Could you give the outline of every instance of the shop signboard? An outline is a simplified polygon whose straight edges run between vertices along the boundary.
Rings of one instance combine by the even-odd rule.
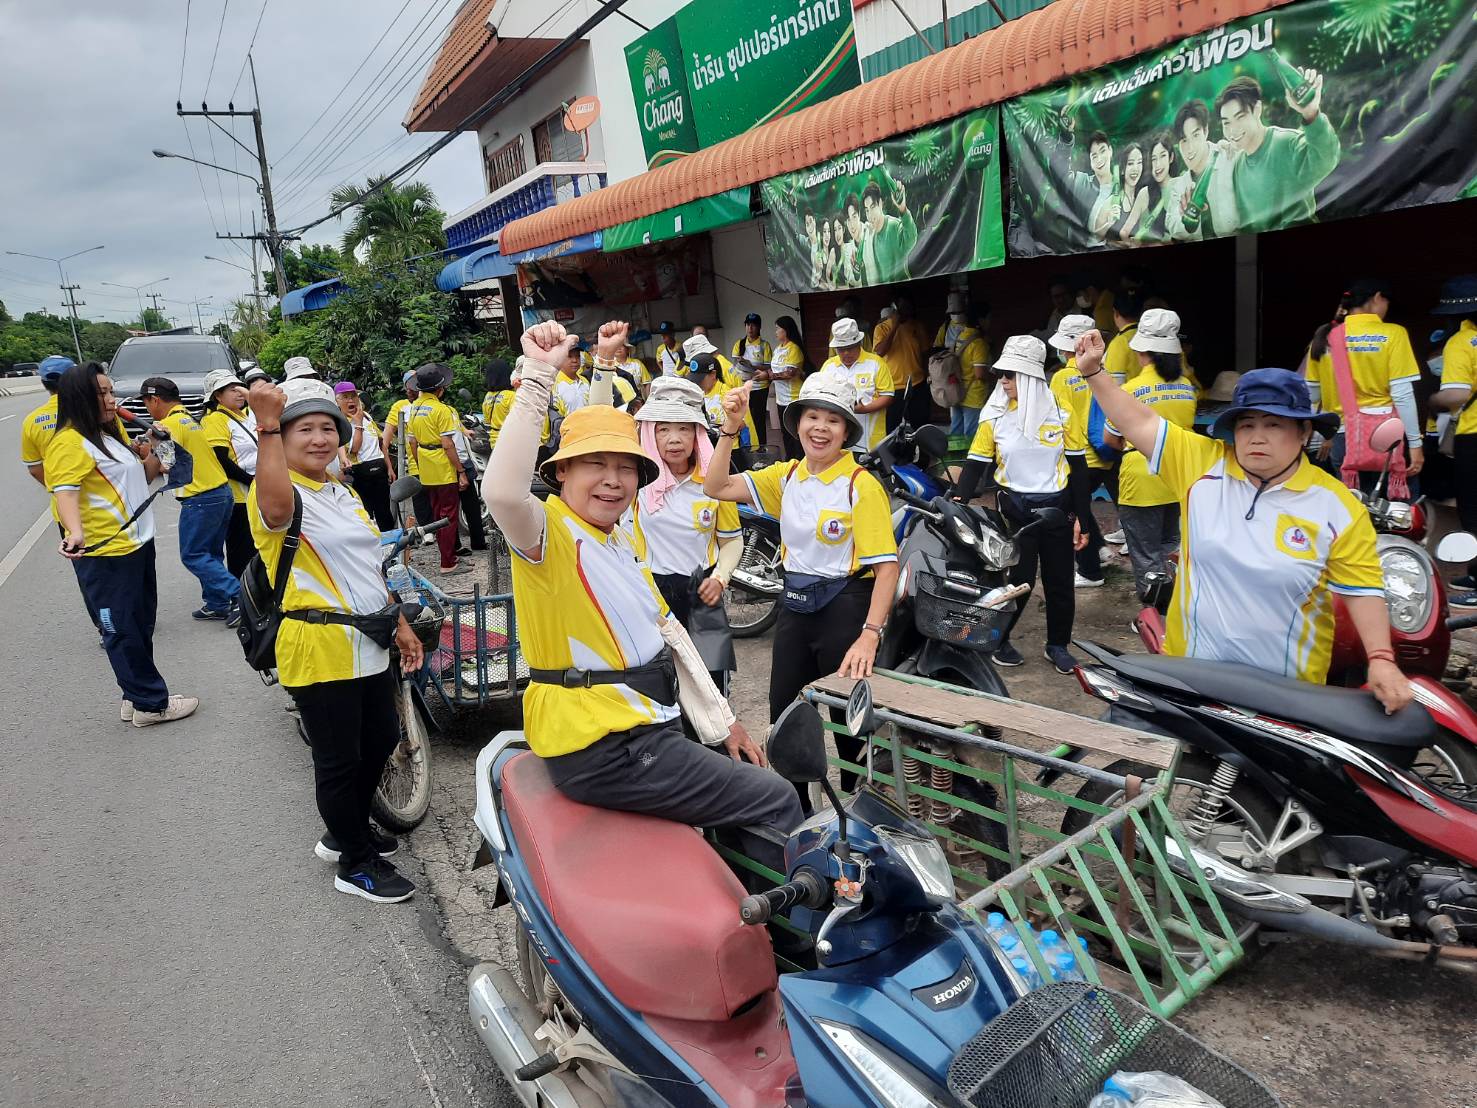
[[[997,107],[991,106],[842,155],[812,167],[765,181],[760,188],[767,212],[766,257],[771,286],[777,291],[810,292],[887,284],[922,277],[998,266],[1005,262]]]
[[[607,254],[727,226],[750,219],[750,186],[743,186],[658,212],[652,215],[604,229],[602,248]]]
[[[1470,0],[1391,0],[1377,4],[1340,0],[1302,0],[1172,44],[1164,49],[1006,102],[1003,124],[1011,165],[1010,249],[1013,256],[1063,254],[1228,236],[1453,200],[1477,192],[1477,19]]]
[[[852,9],[848,0],[694,0],[626,47],[628,69],[649,169],[656,167],[857,86],[860,82]]]

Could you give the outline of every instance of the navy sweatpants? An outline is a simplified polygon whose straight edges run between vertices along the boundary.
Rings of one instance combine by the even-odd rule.
[[[136,711],[159,712],[167,706],[169,691],[154,662],[152,641],[157,611],[157,583],[154,544],[152,540],[130,554],[114,556],[86,556],[71,562],[91,614],[95,613],[104,646],[122,696],[134,704]]]

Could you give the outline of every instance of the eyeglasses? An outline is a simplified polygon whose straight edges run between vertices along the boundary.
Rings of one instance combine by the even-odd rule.
[[[1016,376],[1015,371],[997,371],[997,375],[1000,380],[1007,381],[1013,381]]]

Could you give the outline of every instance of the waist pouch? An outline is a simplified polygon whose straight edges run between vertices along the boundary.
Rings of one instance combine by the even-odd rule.
[[[859,575],[832,578],[786,571],[783,575],[784,590],[783,603],[787,609],[797,614],[813,614],[824,609],[850,585],[861,580]]]
[[[999,499],[1002,513],[1013,522],[1020,524],[1032,522],[1036,519],[1034,509],[1050,507],[1059,509],[1071,516],[1071,498],[1066,490],[1048,493],[1017,493],[1003,488]],[[1046,526],[1047,530],[1054,529]],[[1067,526],[1070,527],[1070,518]]]
[[[315,625],[343,625],[352,627],[364,634],[379,647],[388,649],[392,645],[400,617],[401,604],[391,603],[378,612],[366,615],[314,609],[284,611],[281,617]]]
[[[569,688],[590,688],[597,685],[616,684],[626,685],[647,698],[668,707],[677,705],[677,675],[674,661],[669,650],[665,649],[649,663],[622,670],[540,669],[529,667],[529,679],[534,682]]]

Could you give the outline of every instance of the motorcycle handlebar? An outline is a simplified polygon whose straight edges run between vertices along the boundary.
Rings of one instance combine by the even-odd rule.
[[[1446,620],[1446,627],[1452,631],[1472,628],[1477,627],[1477,614],[1463,616],[1451,617]]]
[[[796,878],[774,889],[745,897],[740,905],[740,914],[742,922],[747,925],[761,925],[777,914],[799,904],[809,907],[821,907],[824,903],[825,887],[819,876],[809,870],[802,870]]]

